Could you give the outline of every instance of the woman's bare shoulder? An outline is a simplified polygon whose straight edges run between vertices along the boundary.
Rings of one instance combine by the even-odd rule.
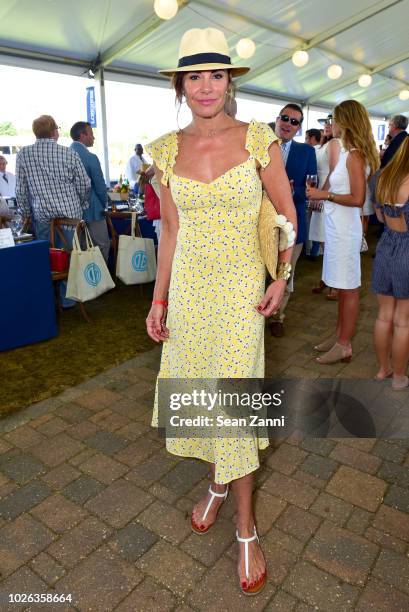
[[[238,120],[236,120],[236,123],[231,127],[236,130],[237,130],[238,133],[246,133],[250,124],[249,123]]]
[[[347,165],[351,163],[351,164],[363,166],[365,165],[365,160],[364,156],[361,151],[355,148],[354,148],[349,151],[349,153],[347,157]]]
[[[327,149],[335,151],[336,150],[340,150],[341,146],[341,143],[339,139],[337,138],[332,138],[327,144]]]

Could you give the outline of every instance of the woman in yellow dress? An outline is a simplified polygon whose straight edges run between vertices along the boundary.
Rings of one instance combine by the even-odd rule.
[[[267,192],[279,212],[295,225],[296,215],[290,188],[275,135],[268,125],[254,121],[249,124],[236,120],[225,113],[226,96],[232,95],[232,77],[248,72],[248,68],[232,66],[224,34],[215,28],[188,30],[181,39],[178,68],[160,71],[172,77],[178,102],[184,98],[192,113],[192,121],[186,128],[164,135],[147,147],[153,158],[160,191],[162,228],[158,257],[158,269],[152,306],[147,319],[147,333],[157,342],[164,341],[159,378],[205,379],[264,378],[264,320],[277,309],[283,297],[292,248],[279,253],[278,278],[265,289],[265,267],[261,257],[257,227],[263,187]],[[219,507],[227,496],[230,482],[237,502],[237,536],[240,546],[238,570],[242,591],[247,594],[258,593],[266,582],[266,563],[257,537],[252,506],[253,476],[259,465],[258,450],[268,447],[268,438],[260,437],[255,432],[253,436],[224,437],[167,438],[167,450],[177,455],[202,459],[210,464],[213,481],[206,496],[197,503],[192,512],[191,525],[196,533],[205,534],[214,523]],[[157,404],[152,423],[157,424]]]

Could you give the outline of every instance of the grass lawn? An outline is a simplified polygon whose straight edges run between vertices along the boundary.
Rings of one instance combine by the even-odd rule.
[[[119,280],[115,289],[86,305],[87,310],[92,320],[92,324],[87,324],[81,315],[78,307],[62,312],[59,318],[59,334],[56,338],[43,342],[0,353],[1,388],[0,401],[0,418],[12,413],[33,403],[55,395],[137,355],[152,348],[156,344],[147,337],[145,329],[145,319],[150,306],[153,284],[142,286],[125,286]]]

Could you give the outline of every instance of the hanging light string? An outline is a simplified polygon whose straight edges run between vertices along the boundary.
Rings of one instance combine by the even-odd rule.
[[[214,25],[221,29],[221,24],[216,20],[211,18],[194,8],[189,5],[187,5],[185,10],[188,10],[196,14],[200,17],[208,21]],[[278,49],[285,51],[291,51],[292,49],[288,47],[277,45],[258,40],[251,36],[251,40],[257,45]],[[246,39],[246,37],[234,30],[228,27],[223,25],[222,28],[224,31],[239,37]]]
[[[248,37],[243,37],[236,31],[223,25],[225,31],[236,36],[241,37],[236,45],[236,52],[242,59],[247,59],[253,56],[256,50],[257,45],[285,51],[292,51],[294,48],[274,44]],[[162,19],[167,20],[171,19],[177,14],[179,6],[177,0],[154,0],[154,12]],[[299,68],[304,67],[309,61],[309,55],[306,49],[301,48],[295,49],[291,58],[294,65]],[[327,75],[330,80],[337,80],[343,75],[343,68],[340,64],[332,63],[327,70]],[[357,81],[360,87],[367,88],[372,84],[373,78],[369,71],[357,76]],[[220,29],[220,22],[206,15],[189,5],[186,8],[193,13],[215,25]],[[404,88],[399,92],[398,96],[400,100],[405,101],[409,100],[409,89]],[[328,61],[328,58],[324,51],[316,47],[313,48]]]
[[[306,65],[309,61],[309,55],[307,51],[301,48],[295,49],[291,59],[294,65],[300,68]],[[278,49],[282,51],[293,51],[293,48],[276,45],[258,40],[253,37],[250,40],[256,45]],[[220,28],[220,23],[197,10],[189,5],[186,8],[200,17],[210,22]],[[236,36],[242,36],[238,32],[223,25],[224,30]],[[328,57],[319,48],[315,47],[313,48],[328,61]],[[248,56],[243,56],[239,52],[238,55],[243,58],[250,57],[252,54]],[[338,78],[342,75],[342,68],[340,65],[341,73]],[[241,39],[237,45],[238,46],[243,39]],[[331,67],[329,65],[328,71]]]

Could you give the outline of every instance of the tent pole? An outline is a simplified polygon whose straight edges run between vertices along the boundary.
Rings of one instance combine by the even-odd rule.
[[[107,130],[106,107],[105,88],[104,71],[102,67],[97,72],[95,76],[99,84],[98,91],[99,111],[101,131],[102,141],[102,164],[105,180],[107,187],[110,187],[109,160]]]
[[[310,107],[308,104],[306,107],[306,126],[305,128],[306,130],[309,129],[309,123]]]

